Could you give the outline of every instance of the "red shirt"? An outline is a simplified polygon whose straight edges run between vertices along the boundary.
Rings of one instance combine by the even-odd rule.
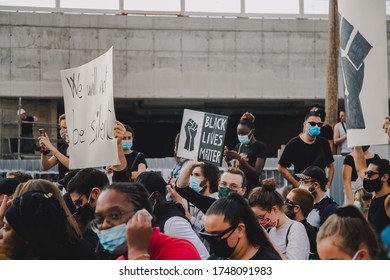
[[[157,227],[153,229],[152,236],[149,245],[148,249],[148,253],[151,257],[151,260],[201,260],[200,256],[198,252],[192,243],[186,240],[169,236],[164,234],[159,231],[161,230]],[[116,259],[121,260],[127,259],[127,256],[121,256]]]

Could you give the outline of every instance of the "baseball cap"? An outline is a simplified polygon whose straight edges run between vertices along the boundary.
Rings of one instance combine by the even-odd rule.
[[[27,112],[22,108],[17,110],[17,114],[18,116],[22,114],[25,114]]]
[[[327,179],[324,170],[317,166],[309,166],[301,173],[299,173],[295,174],[295,176],[301,179],[305,180],[312,179],[319,182],[321,185],[325,185],[327,181]]]

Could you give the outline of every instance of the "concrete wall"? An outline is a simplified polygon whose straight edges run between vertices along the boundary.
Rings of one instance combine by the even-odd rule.
[[[200,98],[233,99],[237,98],[256,99],[316,99],[325,97],[327,49],[327,20],[231,19],[168,17],[75,15],[0,12],[0,96],[46,97],[62,97],[59,70],[77,66],[87,62],[101,54],[113,45],[114,49],[114,83],[115,97],[122,98]]]

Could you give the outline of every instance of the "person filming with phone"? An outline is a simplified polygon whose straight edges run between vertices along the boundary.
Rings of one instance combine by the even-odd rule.
[[[48,136],[44,130],[40,129],[41,136],[38,138],[40,147],[41,155],[41,165],[43,170],[45,171],[51,168],[57,164],[59,164],[58,168],[59,174],[58,181],[61,181],[64,177],[66,173],[69,169],[69,162],[68,147],[69,139],[67,131],[67,126],[66,121],[65,114],[62,114],[59,118],[60,134],[61,138],[66,141],[62,146],[57,149],[51,142]],[[47,155],[50,151],[52,155],[49,158]]]

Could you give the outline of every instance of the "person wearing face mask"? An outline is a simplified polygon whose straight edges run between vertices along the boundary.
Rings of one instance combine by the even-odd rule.
[[[94,212],[95,214],[96,202],[98,197],[104,188],[109,185],[109,181],[107,177],[103,172],[93,168],[86,168],[81,170],[71,179],[67,185],[67,190],[71,200],[75,208],[73,215],[78,223],[83,235],[83,239],[87,240],[95,249],[99,242],[97,235],[92,231],[90,223],[95,217]],[[97,259],[107,259],[110,254],[98,246],[96,253]]]
[[[350,153],[352,154],[347,155],[344,159],[342,172],[343,176],[344,194],[345,192],[344,203],[345,205],[350,204],[354,204],[354,199],[353,195],[355,192],[363,183],[361,179],[359,179],[356,170],[353,156],[355,152]],[[365,161],[367,166],[372,162],[376,160],[380,159],[380,156],[374,153],[369,150],[369,145],[362,147],[364,154]]]
[[[147,165],[145,157],[146,156],[142,153],[132,149],[133,147],[133,143],[135,135],[133,129],[128,125],[124,125],[126,131],[123,138],[122,143],[122,147],[127,163],[127,168],[130,174],[130,180],[133,181],[137,178],[137,176],[143,172],[147,169]]]
[[[366,219],[368,219],[368,213],[369,207],[371,203],[372,199],[372,193],[367,192],[362,186],[356,190],[354,194],[354,204],[363,214]]]
[[[229,150],[225,146],[224,157],[225,161],[230,164],[231,160],[234,160],[234,167],[241,169],[245,174],[248,184],[247,183],[248,192],[260,184],[262,172],[265,164],[267,153],[267,149],[266,144],[254,138],[255,129],[254,127],[255,117],[251,113],[247,112],[243,114],[237,127],[237,135],[240,143],[236,145],[235,150]]]
[[[233,192],[227,196],[219,199],[209,208],[205,216],[204,225],[204,229],[199,233],[203,238],[209,242],[212,253],[209,259],[217,259],[222,260],[226,259],[235,260],[280,260],[281,257],[267,237],[266,233],[257,222],[255,217],[244,198],[238,194]]]
[[[328,167],[328,180],[325,187],[327,190],[330,189],[334,173],[334,164],[333,166],[334,159],[330,149],[329,143],[323,138],[318,136],[320,133],[322,124],[320,116],[315,112],[310,112],[305,117],[303,125],[303,133],[291,139],[287,144],[279,160],[278,169],[285,179],[291,183],[295,188],[299,188],[299,179],[296,175],[292,175],[288,169],[293,163],[294,167],[293,174],[301,173],[307,166],[315,165],[324,170]]]
[[[161,232],[171,236],[184,239],[190,241],[196,248],[202,259],[207,259],[209,255],[208,251],[195,232],[190,221],[186,216],[185,211],[182,205],[173,201],[166,201],[166,196],[167,184],[161,176],[153,172],[145,171],[137,177],[136,182],[142,184],[150,194],[149,199],[152,205],[153,214],[156,218],[153,225],[159,227]]]
[[[372,162],[366,167],[363,151],[361,147],[355,147],[354,159],[357,171],[360,178],[363,178],[363,186],[366,191],[374,194],[368,212],[368,220],[374,227],[378,234],[380,234],[384,228],[390,224],[390,207],[386,207],[386,205],[390,205],[390,170],[389,161],[385,159],[377,160]]]
[[[186,240],[169,236],[160,232],[158,227],[152,228],[152,206],[150,202],[150,196],[148,192],[141,184],[135,183],[113,183],[104,190],[100,195],[97,202],[95,216],[93,223],[93,228],[99,238],[100,245],[105,251],[109,252],[109,259],[150,260],[200,260],[199,255],[192,243]]]
[[[351,205],[341,207],[332,215],[331,215],[321,227],[317,235],[317,247],[319,255],[322,260],[374,260],[380,258],[381,249],[377,234],[358,209]]]
[[[226,197],[229,193],[233,192],[237,192],[239,195],[244,196],[246,189],[246,178],[244,173],[239,169],[232,167],[230,167],[223,172],[220,178],[218,185],[218,198]],[[178,194],[199,209],[201,212],[206,213],[208,209],[217,199],[210,196],[206,196],[199,193],[189,187],[184,178],[186,176],[180,176],[176,183],[175,187],[168,185],[168,190],[171,194],[175,190]],[[182,174],[188,174],[190,169],[192,168],[191,163],[188,163],[183,167]]]
[[[324,170],[317,166],[309,166],[301,173],[296,174],[297,177],[300,178],[299,187],[300,188],[307,190],[313,195],[314,199],[314,204],[312,210],[307,217],[308,222],[315,228],[319,228],[325,221],[328,217],[336,211],[338,204],[326,194],[326,182],[328,182]]]
[[[187,184],[191,189],[200,194],[213,198],[217,199],[218,197],[219,167],[213,165],[201,162],[193,161],[188,161],[188,168],[185,168],[181,174],[181,180],[183,184]],[[183,205],[183,207],[187,210],[188,216],[195,232],[199,232],[203,227],[203,221],[204,213],[198,208],[193,205],[189,202],[184,199],[176,192],[174,188],[168,188],[169,197],[174,201]]]
[[[276,183],[274,178],[262,180],[262,186],[254,188],[248,197],[248,202],[260,225],[267,231],[272,242],[278,250],[286,259],[295,260],[307,260],[309,256],[310,246],[308,237],[304,227],[302,224],[291,219],[283,212],[283,199],[280,193],[276,191]]]
[[[311,193],[305,189],[299,188],[295,188],[290,191],[287,195],[286,199],[284,203],[284,211],[287,216],[291,219],[300,222],[304,226],[309,239],[310,245],[310,252],[309,259],[315,260],[319,259],[316,246],[316,237],[318,229],[310,225],[306,219],[313,207],[314,199]]]
[[[69,139],[67,131],[67,126],[66,121],[65,114],[63,114],[58,118],[60,129],[60,133],[61,139],[66,142],[58,149],[51,143],[49,138],[47,134],[42,135],[38,138],[40,147],[42,147],[41,152],[41,162],[42,170],[46,171],[51,168],[58,164],[58,173],[59,171],[58,181],[62,180],[69,169],[69,160],[68,147]],[[47,152],[51,152],[52,155],[49,159],[47,156]]]

